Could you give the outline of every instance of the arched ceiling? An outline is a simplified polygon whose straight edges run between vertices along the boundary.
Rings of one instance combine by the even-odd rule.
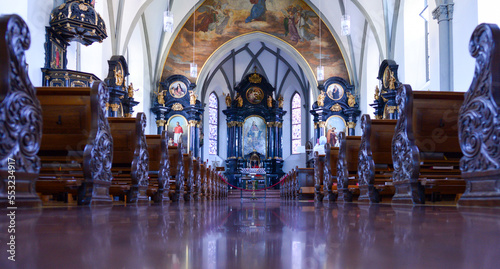
[[[365,46],[377,46],[381,59],[391,57],[394,50],[394,36],[396,32],[397,20],[400,10],[401,0],[304,0],[308,5],[320,15],[328,28],[337,41],[346,61],[347,68],[351,76],[351,83],[357,85],[361,75],[359,71],[363,61]],[[164,0],[136,0],[132,1],[120,0],[100,0],[105,2],[95,6],[104,6],[104,10],[97,10],[102,14],[106,12],[107,25],[110,29],[110,34],[112,41],[112,49],[114,54],[125,54],[129,42],[139,42],[139,40],[130,40],[132,33],[138,26],[143,34],[143,41],[147,50],[149,68],[152,72],[151,76],[154,83],[159,81],[165,60],[175,37],[191,15],[194,7],[198,7],[203,4],[204,0],[172,0],[168,3]],[[174,33],[165,33],[162,29],[163,11],[167,9],[168,4],[174,14]],[[351,36],[340,36],[340,18],[345,12],[351,16],[351,26],[352,32]],[[374,40],[367,40],[366,36],[373,36]]]

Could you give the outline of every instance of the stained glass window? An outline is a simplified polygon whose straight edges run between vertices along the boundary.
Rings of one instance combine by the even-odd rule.
[[[299,154],[298,147],[301,146],[301,99],[300,94],[296,93],[293,95],[292,102],[292,154]]]
[[[218,144],[218,100],[215,94],[216,93],[211,93],[209,97],[209,154],[217,154]]]

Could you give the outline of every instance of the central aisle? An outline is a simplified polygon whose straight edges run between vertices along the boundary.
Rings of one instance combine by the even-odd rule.
[[[458,209],[454,207],[336,204],[327,207],[304,202],[244,202],[236,201],[213,201],[190,204],[171,204],[166,207],[152,206],[146,207],[118,206],[92,209],[84,207],[45,208],[41,210],[18,210],[16,214],[16,263],[8,261],[5,250],[1,254],[0,268],[72,268],[291,268],[492,268],[497,266],[496,257],[500,256],[500,209]],[[8,228],[7,211],[2,211],[0,226],[3,243]]]

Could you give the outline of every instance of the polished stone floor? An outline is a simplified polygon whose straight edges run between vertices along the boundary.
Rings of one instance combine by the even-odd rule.
[[[251,268],[475,268],[500,268],[500,209],[460,208],[445,206],[426,206],[335,204],[327,206],[304,202],[243,202],[237,201],[173,204],[165,207],[153,206],[146,207],[116,206],[109,208],[59,207],[16,211],[15,246],[16,262],[7,260],[8,212],[2,209],[0,219],[0,268]]]

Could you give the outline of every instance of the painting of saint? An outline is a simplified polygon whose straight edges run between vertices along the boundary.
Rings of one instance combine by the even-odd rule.
[[[342,86],[336,83],[329,85],[327,89],[327,94],[332,100],[336,101],[340,100],[343,96],[344,94],[344,90]]]
[[[176,146],[181,143],[182,143],[184,148],[185,148],[189,145],[187,145],[188,139],[187,126],[187,122],[185,118],[181,116],[172,116],[169,120],[168,122],[167,131],[169,139],[173,139],[173,145]]]
[[[264,96],[263,90],[257,87],[251,87],[247,90],[246,95],[246,97],[249,102],[253,104],[258,104],[263,100]]]
[[[339,142],[338,137],[340,132],[345,132],[346,130],[346,125],[344,120],[342,117],[334,115],[330,117],[327,121],[326,135],[327,141],[330,145],[334,147],[338,147],[340,143]]]
[[[263,118],[256,116],[250,116],[245,120],[243,128],[243,155],[249,154],[254,151],[258,152],[266,156],[266,143],[267,139],[266,130],[266,124]]]
[[[175,98],[181,98],[185,96],[187,92],[187,88],[186,84],[180,81],[174,81],[170,86],[169,91],[171,95]]]
[[[264,16],[267,9],[266,6],[266,0],[250,0],[250,3],[253,4],[251,11],[250,16],[246,18],[245,23],[248,23],[255,20],[262,19],[264,19],[262,17]]]

